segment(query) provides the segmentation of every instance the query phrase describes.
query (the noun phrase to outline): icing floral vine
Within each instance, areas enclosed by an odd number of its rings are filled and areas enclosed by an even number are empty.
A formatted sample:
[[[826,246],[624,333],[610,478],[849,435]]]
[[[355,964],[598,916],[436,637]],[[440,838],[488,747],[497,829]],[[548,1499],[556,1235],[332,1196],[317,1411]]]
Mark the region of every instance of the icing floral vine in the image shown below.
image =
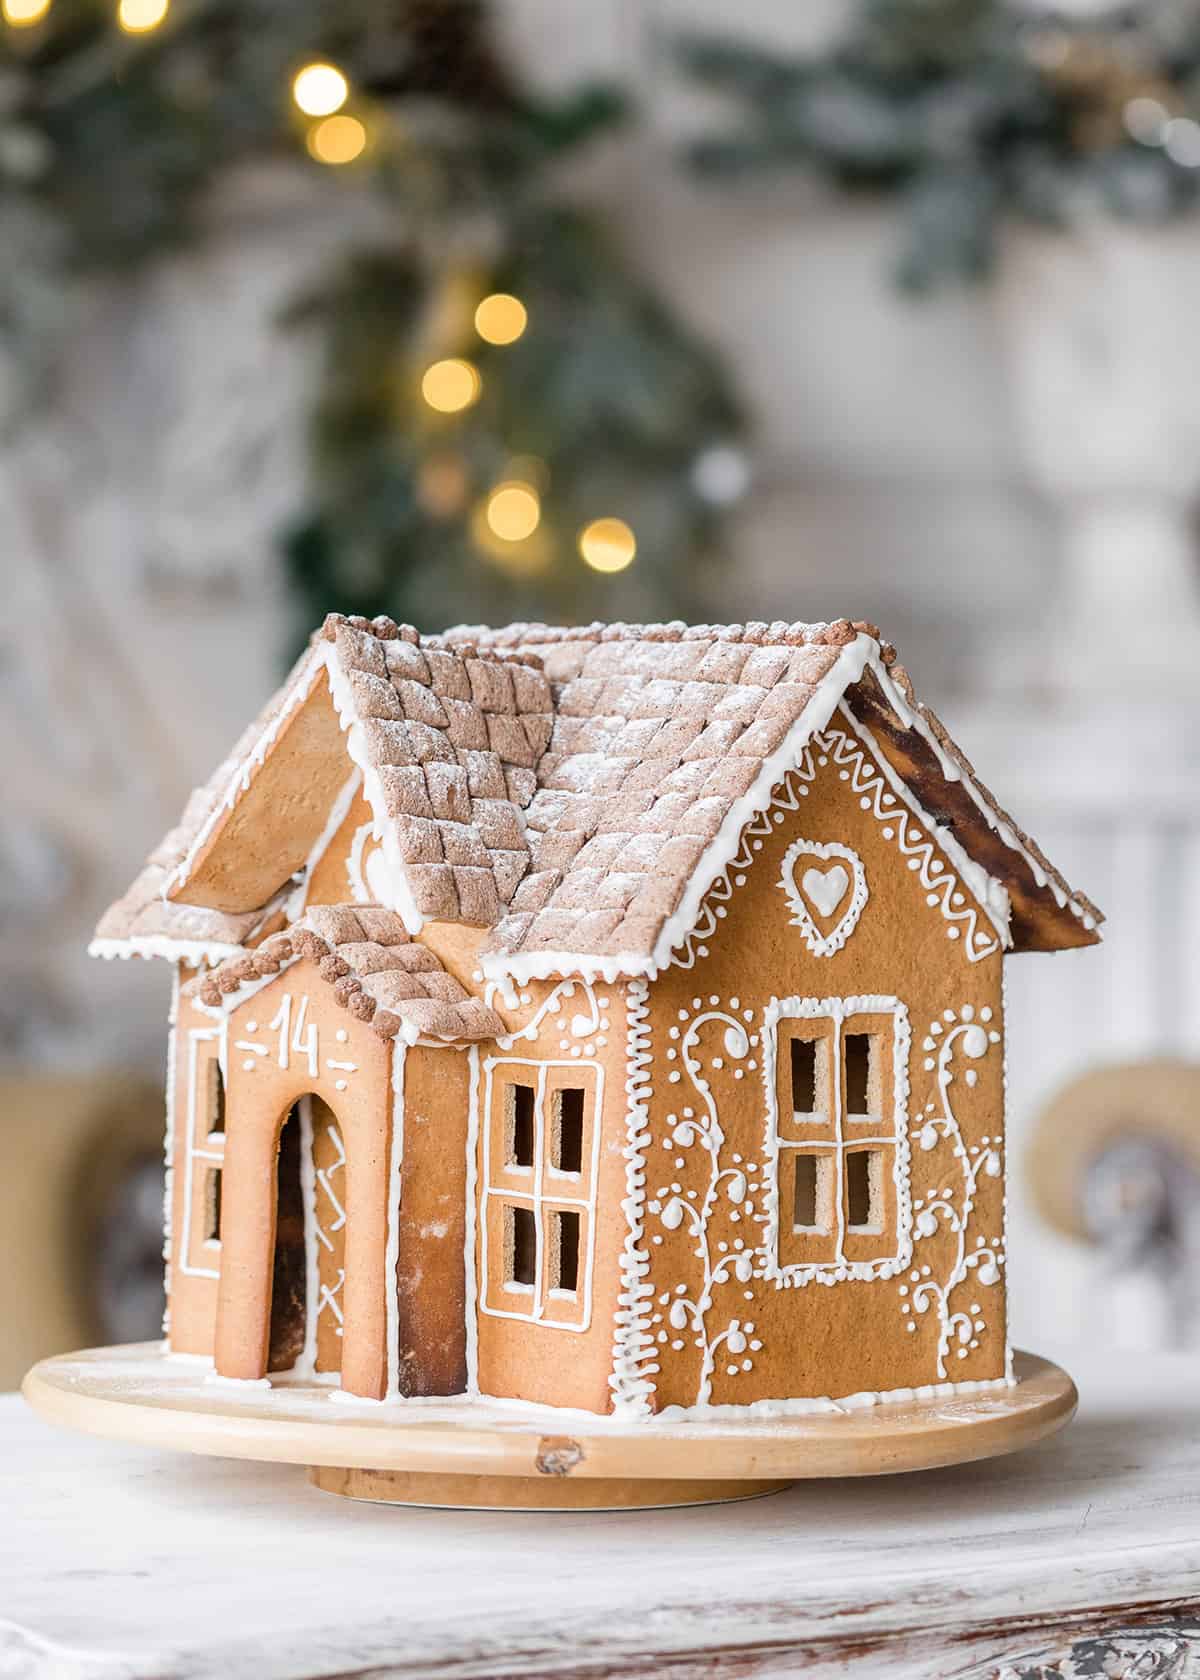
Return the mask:
[[[594,1056],[596,1049],[605,1047],[609,999],[598,997],[591,981],[581,978],[568,978],[555,985],[525,1024],[496,1041],[501,1048],[508,1049],[521,1040],[536,1041],[545,1022],[562,1016],[565,1004],[580,992],[583,998],[583,1008],[576,1010],[568,1023],[569,1035],[560,1039],[560,1048],[574,1055]],[[510,1011],[533,1004],[532,994],[525,990],[518,991],[502,979],[488,981],[484,989],[484,1002],[491,1008],[497,999]]]
[[[728,1166],[721,1163],[725,1138],[710,1084],[703,1072],[698,1053],[701,1030],[712,1023],[724,1027],[723,1054],[712,1057],[711,1066],[720,1071],[727,1057],[738,1062],[748,1058],[753,1045],[744,1025],[732,1015],[712,1006],[696,1015],[684,1031],[674,1026],[669,1036],[681,1042],[667,1053],[670,1060],[678,1056],[703,1105],[702,1116],[689,1107],[667,1117],[671,1144],[682,1152],[676,1166],[682,1166],[689,1155],[706,1158],[707,1179],[701,1199],[699,1190],[684,1190],[679,1180],[661,1188],[647,1206],[668,1233],[685,1228],[695,1241],[694,1255],[702,1263],[698,1290],[681,1283],[658,1297],[677,1350],[684,1345],[680,1337],[689,1332],[702,1357],[696,1405],[709,1403],[717,1358],[722,1351],[732,1359],[725,1369],[730,1377],[754,1367],[750,1355],[763,1345],[754,1336],[754,1322],[731,1316],[720,1326],[711,1322],[717,1288],[735,1281],[744,1285],[755,1275],[756,1249],[741,1236],[717,1241],[713,1227],[723,1199],[730,1226],[755,1213],[752,1195],[761,1187],[749,1178],[758,1168],[736,1156]],[[658,1338],[666,1341],[670,1331],[663,1329]]]
[[[934,1311],[938,1325],[937,1375],[947,1378],[947,1360],[952,1350],[961,1360],[979,1346],[978,1336],[987,1328],[978,1302],[968,1311],[953,1307],[952,1296],[957,1287],[972,1275],[980,1285],[993,1286],[999,1281],[1004,1261],[1002,1240],[976,1236],[974,1249],[967,1248],[967,1236],[981,1173],[995,1179],[1002,1171],[998,1140],[985,1135],[978,1144],[966,1145],[949,1091],[956,1078],[954,1063],[958,1054],[978,1061],[1001,1039],[992,1025],[992,1009],[984,1007],[977,1013],[969,1003],[933,1021],[923,1044],[926,1071],[936,1071],[938,1101],[930,1100],[913,1127],[913,1142],[927,1153],[948,1142],[961,1182],[955,1190],[946,1185],[914,1199],[914,1246],[946,1229],[955,1236],[952,1266],[943,1281],[933,1278],[929,1264],[915,1264],[909,1275],[909,1284],[901,1284],[902,1312],[908,1317],[910,1332],[916,1329],[915,1315]],[[973,1088],[979,1078],[976,1068],[968,1068],[963,1073],[964,1083]]]
[[[885,777],[864,743],[832,724],[809,739],[795,767],[778,782],[765,809],[744,827],[738,851],[708,892],[694,927],[672,954],[673,965],[687,969],[709,954],[705,941],[716,932],[735,889],[745,884],[746,874],[766,838],[789,812],[798,812],[819,770],[832,763],[846,779],[862,805],[882,826],[882,837],[895,843],[925,892],[926,903],[945,919],[948,939],[963,939],[968,961],[977,962],[1000,949],[1000,935],[981,916],[956,873],[941,857],[933,835],[889,788]],[[853,716],[843,710],[852,727]]]

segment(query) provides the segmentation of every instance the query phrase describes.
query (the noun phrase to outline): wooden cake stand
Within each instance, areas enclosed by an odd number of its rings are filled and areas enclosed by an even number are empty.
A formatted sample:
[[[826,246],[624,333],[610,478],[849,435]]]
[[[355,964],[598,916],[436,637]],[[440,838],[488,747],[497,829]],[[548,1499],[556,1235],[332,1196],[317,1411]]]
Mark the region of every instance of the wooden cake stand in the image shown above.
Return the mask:
[[[1078,1399],[1071,1377],[1048,1360],[1017,1352],[1015,1387],[858,1409],[769,1417],[628,1425],[585,1414],[511,1402],[452,1400],[380,1404],[336,1398],[328,1386],[285,1381],[270,1388],[213,1379],[206,1362],[163,1356],[158,1343],[87,1351],[42,1361],[29,1372],[22,1388],[28,1402],[48,1420],[74,1429],[151,1446],[219,1456],[304,1464],[315,1487],[345,1496],[388,1503],[467,1508],[565,1510],[655,1507],[719,1502],[776,1492],[799,1479],[886,1474],[939,1467],[997,1456],[1031,1445],[1068,1423]]]

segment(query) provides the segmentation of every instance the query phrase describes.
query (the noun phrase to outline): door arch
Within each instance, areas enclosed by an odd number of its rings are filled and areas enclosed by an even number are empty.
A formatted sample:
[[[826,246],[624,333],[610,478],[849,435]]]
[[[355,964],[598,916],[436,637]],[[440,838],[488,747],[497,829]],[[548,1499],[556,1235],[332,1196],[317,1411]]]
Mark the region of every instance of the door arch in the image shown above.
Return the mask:
[[[318,1370],[340,1371],[344,1388],[368,1398],[382,1398],[386,1391],[387,1327],[386,1288],[388,1116],[386,1108],[351,1122],[312,1091],[298,1093],[277,1118],[235,1100],[227,1108],[222,1257],[217,1306],[216,1367],[219,1374],[251,1381],[295,1366],[299,1358],[316,1359]],[[318,1198],[329,1246],[314,1238]],[[320,1184],[315,1161],[325,1172]]]

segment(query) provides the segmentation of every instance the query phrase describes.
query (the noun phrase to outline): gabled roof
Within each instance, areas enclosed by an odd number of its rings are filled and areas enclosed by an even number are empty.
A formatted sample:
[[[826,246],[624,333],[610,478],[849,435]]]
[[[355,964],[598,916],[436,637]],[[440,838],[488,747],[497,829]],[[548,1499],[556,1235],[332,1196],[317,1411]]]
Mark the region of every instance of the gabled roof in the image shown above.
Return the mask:
[[[388,865],[384,895],[415,934],[428,919],[486,928],[479,961],[487,975],[535,976],[556,973],[654,974],[693,929],[703,900],[734,856],[743,831],[840,704],[848,709],[961,866],[1012,949],[1046,949],[1095,942],[1100,914],[1062,878],[987,792],[937,719],[917,702],[906,674],[874,628],[860,623],[550,627],[518,624],[499,631],[464,628],[424,639],[409,627],[330,615],[291,693],[319,700],[318,678],[325,674],[349,759],[359,770]],[[166,885],[176,909],[222,876],[211,864],[254,796],[255,776],[288,728],[271,720]],[[285,840],[265,850],[276,875],[257,878],[264,894],[303,866],[324,815],[312,801]],[[324,767],[329,786],[352,766]]]
[[[190,903],[173,903],[164,898],[166,888],[229,792],[231,784],[246,774],[256,749],[267,750],[298,675],[309,656],[305,654],[209,779],[191,793],[178,824],[161,839],[126,892],[102,914],[89,953],[102,957],[163,956],[184,960],[212,962],[233,954],[259,929],[276,906],[271,901],[240,914]]]
[[[242,953],[188,984],[184,991],[210,1008],[235,1006],[246,987],[261,985],[298,958],[312,958],[339,1002],[354,1018],[369,1023],[382,1038],[400,1037],[411,1043],[421,1036],[449,1041],[474,1041],[501,1036],[506,1030],[497,1013],[466,992],[427,947],[412,942],[398,914],[376,906],[342,905],[312,908],[287,931],[268,938],[253,951]]]

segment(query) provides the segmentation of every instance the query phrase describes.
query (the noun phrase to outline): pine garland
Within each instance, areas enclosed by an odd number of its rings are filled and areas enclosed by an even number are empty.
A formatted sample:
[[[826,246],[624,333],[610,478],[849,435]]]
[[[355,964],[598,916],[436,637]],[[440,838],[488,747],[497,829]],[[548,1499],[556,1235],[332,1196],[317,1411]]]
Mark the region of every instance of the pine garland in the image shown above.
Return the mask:
[[[823,52],[791,59],[735,39],[690,35],[678,42],[678,59],[687,76],[728,99],[733,120],[690,144],[691,167],[712,182],[804,169],[824,176],[841,190],[895,194],[901,202],[904,231],[896,270],[902,284],[919,290],[946,278],[977,279],[988,275],[996,258],[998,228],[1006,216],[1061,229],[1079,215],[1100,210],[1121,218],[1157,223],[1195,208],[1200,199],[1200,13],[1196,0],[1141,0],[1082,17],[1012,0],[857,0],[847,29]]]
[[[324,283],[291,302],[288,318],[323,334],[323,377],[311,423],[311,493],[283,542],[299,622],[311,623],[332,607],[438,625],[458,619],[686,614],[701,607],[705,562],[719,550],[723,504],[737,494],[740,467],[715,473],[744,422],[719,363],[630,271],[602,226],[564,198],[558,165],[627,115],[623,98],[598,86],[556,103],[528,97],[491,49],[486,10],[474,0],[174,0],[156,29],[124,34],[114,19],[115,0],[55,0],[31,27],[0,26],[0,333],[46,358],[80,277],[141,267],[199,237],[208,193],[233,166],[274,154],[322,170],[320,127],[292,103],[292,77],[306,62],[332,62],[351,90],[339,120],[365,143],[340,173],[384,204],[387,232],[333,254]],[[579,533],[593,521],[616,516],[636,533],[637,564],[619,578],[592,572],[581,558]],[[429,365],[453,358],[471,363],[478,397],[455,413],[438,412],[422,394]],[[485,342],[474,325],[477,303],[495,292],[514,294],[528,310],[526,330],[506,346]],[[522,485],[538,515],[536,529],[515,539],[489,524],[490,496],[509,483]]]

